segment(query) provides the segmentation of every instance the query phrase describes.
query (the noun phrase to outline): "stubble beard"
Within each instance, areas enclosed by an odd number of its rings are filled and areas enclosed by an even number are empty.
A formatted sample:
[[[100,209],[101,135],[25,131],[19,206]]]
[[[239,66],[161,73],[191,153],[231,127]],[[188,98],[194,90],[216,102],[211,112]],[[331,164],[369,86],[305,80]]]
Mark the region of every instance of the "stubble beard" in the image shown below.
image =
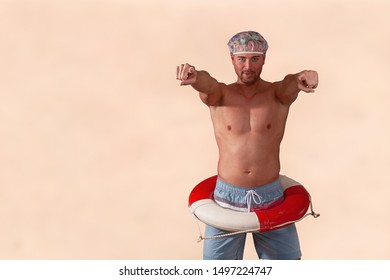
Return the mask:
[[[257,80],[259,78],[254,71],[243,71],[240,76],[241,82],[248,85],[254,84]],[[248,74],[250,74],[249,77],[244,77]]]

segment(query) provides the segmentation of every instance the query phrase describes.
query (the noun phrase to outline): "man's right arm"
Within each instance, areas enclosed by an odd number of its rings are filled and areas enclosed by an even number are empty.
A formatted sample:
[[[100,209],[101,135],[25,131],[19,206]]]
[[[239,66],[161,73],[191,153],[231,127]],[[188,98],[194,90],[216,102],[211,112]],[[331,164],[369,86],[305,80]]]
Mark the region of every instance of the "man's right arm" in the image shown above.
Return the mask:
[[[177,67],[177,79],[182,81],[180,85],[191,85],[194,89],[198,91],[201,99],[206,105],[210,106],[214,106],[218,104],[222,97],[223,87],[224,84],[220,83],[207,72],[205,71],[197,71],[194,66],[187,64],[183,64]]]

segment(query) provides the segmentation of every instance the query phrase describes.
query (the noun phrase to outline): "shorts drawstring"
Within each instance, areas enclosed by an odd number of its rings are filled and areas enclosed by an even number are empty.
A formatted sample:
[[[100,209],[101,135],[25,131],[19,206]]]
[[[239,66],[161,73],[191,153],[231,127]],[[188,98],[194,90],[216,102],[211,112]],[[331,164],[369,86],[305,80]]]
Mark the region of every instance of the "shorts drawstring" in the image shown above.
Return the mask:
[[[262,197],[257,193],[253,190],[250,190],[246,192],[245,198],[247,206],[247,212],[250,212],[252,204],[252,200],[255,204],[261,204],[262,202]]]

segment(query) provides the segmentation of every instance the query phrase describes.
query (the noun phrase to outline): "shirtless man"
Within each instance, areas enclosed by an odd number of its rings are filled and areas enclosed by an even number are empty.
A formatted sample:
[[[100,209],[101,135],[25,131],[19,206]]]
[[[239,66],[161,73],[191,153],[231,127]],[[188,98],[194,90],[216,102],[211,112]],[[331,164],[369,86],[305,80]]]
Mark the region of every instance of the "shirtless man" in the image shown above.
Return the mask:
[[[268,45],[265,39],[257,32],[250,31],[238,33],[230,39],[228,44],[230,51],[232,64],[237,75],[237,82],[228,85],[219,82],[204,71],[197,71],[193,65],[183,64],[177,67],[177,79],[181,81],[181,85],[191,85],[200,95],[200,99],[209,107],[215,135],[219,151],[218,172],[218,179],[214,194],[215,201],[222,206],[241,211],[251,211],[264,208],[271,207],[283,200],[283,192],[279,180],[280,164],[279,153],[290,105],[295,101],[300,91],[312,93],[318,84],[318,74],[314,71],[303,71],[299,73],[287,75],[282,81],[272,83],[265,81],[260,78]],[[294,223],[286,227],[269,232],[253,234],[254,242],[259,258],[266,259],[299,259],[301,255],[298,237]],[[242,259],[243,255],[246,233],[233,236],[215,239],[205,240],[204,247],[204,259]],[[206,235],[219,235],[227,232],[206,225]]]

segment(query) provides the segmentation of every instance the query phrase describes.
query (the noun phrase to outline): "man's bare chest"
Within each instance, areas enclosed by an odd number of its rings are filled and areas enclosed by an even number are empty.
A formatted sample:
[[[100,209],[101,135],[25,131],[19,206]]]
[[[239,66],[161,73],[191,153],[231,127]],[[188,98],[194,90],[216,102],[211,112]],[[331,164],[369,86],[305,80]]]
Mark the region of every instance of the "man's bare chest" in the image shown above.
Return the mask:
[[[219,130],[225,130],[233,133],[256,132],[261,132],[270,130],[280,118],[279,115],[281,114],[276,105],[277,104],[259,104],[253,105],[241,104],[226,106],[219,106],[212,111],[212,116],[214,124]]]

